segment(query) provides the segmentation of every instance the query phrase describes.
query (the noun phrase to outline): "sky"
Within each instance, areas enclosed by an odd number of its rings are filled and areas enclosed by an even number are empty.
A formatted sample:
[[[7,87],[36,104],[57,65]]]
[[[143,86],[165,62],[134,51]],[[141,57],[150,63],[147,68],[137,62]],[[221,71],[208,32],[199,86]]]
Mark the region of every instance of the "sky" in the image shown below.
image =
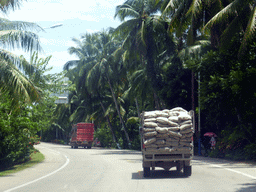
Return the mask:
[[[39,56],[43,58],[52,55],[52,57],[49,63],[49,67],[54,67],[49,73],[58,73],[63,71],[63,67],[66,62],[71,60],[78,59],[74,56],[68,54],[68,48],[75,45],[72,40],[73,37],[78,38],[83,34],[96,32],[111,27],[116,28],[120,23],[117,17],[115,20],[114,17],[116,6],[123,4],[126,0],[52,0],[27,0],[26,2],[22,2],[20,8],[10,12],[4,17],[12,21],[23,21],[32,22],[38,24],[40,27],[45,28],[45,32],[41,31],[37,33],[40,38],[40,43],[44,52]],[[18,55],[24,55],[28,59],[30,54],[25,53],[20,50],[11,51]],[[48,28],[57,24],[62,24],[62,26],[54,28]]]

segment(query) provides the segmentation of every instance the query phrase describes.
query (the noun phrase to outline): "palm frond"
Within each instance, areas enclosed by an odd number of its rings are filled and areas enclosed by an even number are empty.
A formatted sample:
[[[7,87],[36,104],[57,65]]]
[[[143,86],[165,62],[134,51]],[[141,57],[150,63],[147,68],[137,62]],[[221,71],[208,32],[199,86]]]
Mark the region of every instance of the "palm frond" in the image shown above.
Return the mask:
[[[40,52],[42,49],[40,45],[38,36],[34,33],[26,31],[12,30],[9,30],[5,31],[0,31],[0,44],[1,46],[11,48],[9,49],[16,48],[21,48],[25,51],[31,51],[35,50]]]
[[[73,60],[66,62],[64,65],[63,70],[67,70],[68,71],[73,67],[78,66],[78,65],[80,61],[81,60]]]
[[[118,17],[121,21],[124,21],[126,17],[131,17],[138,18],[140,15],[132,6],[127,4],[124,4],[116,7],[116,12],[114,16],[114,18]]]
[[[7,11],[11,10],[9,9],[15,10],[19,8],[21,4],[21,2],[24,0],[1,0],[0,3],[0,10],[1,8],[2,12],[7,13]]]
[[[0,73],[0,81],[2,82],[0,85],[0,90],[4,92],[13,97],[13,100],[20,101],[18,100],[23,100],[26,102],[30,103],[34,101],[38,101],[40,97],[39,89],[34,86],[32,82],[25,77],[13,64],[2,59],[1,58]]]
[[[145,37],[146,30],[145,27],[145,21],[142,21],[142,25],[139,31],[138,32],[138,38],[142,43],[145,47],[146,46]]]
[[[254,5],[250,15],[250,17],[245,33],[243,38],[242,43],[239,49],[239,53],[238,56],[241,57],[246,50],[246,48],[249,42],[251,41],[255,34],[256,28],[256,3],[254,3]]]
[[[34,32],[44,31],[44,29],[35,23],[30,22],[18,21],[11,21],[5,18],[0,18],[0,31],[11,30],[29,31],[36,31]]]
[[[224,31],[221,36],[221,47],[220,45],[221,50],[226,50],[232,46],[231,39],[232,41],[233,35],[230,34],[238,32],[242,29],[241,28],[239,24],[241,18],[242,19],[241,17],[236,17],[228,26]]]
[[[237,11],[236,11],[240,6],[241,8],[241,4],[245,1],[243,0],[235,0],[232,2],[220,11],[213,17],[207,22],[204,28],[210,28],[215,24],[217,24],[221,22],[225,21],[229,18],[231,17],[229,16],[233,16],[237,14]]]
[[[202,7],[202,0],[193,0],[187,13],[187,16],[189,14],[196,15],[201,11]]]
[[[177,4],[178,4],[177,0],[169,0],[168,4],[165,6],[163,12],[162,10],[162,15],[165,15],[169,13],[171,11],[169,10],[174,11],[176,8],[177,10]]]
[[[115,30],[114,34],[122,34],[122,36],[124,36],[128,35],[128,34],[131,30],[131,26],[133,29],[136,25],[137,27],[138,21],[138,19],[137,18],[133,18],[127,21],[122,22]]]

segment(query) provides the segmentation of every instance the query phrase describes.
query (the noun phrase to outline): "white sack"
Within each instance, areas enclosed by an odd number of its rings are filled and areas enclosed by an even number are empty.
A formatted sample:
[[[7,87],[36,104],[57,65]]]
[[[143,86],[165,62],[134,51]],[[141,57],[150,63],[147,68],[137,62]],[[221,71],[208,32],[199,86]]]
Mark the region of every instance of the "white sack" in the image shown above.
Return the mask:
[[[183,136],[181,134],[177,132],[169,131],[170,138],[172,136],[181,138]]]
[[[156,118],[147,118],[149,119],[145,119],[144,122],[155,122],[156,123],[157,122]]]
[[[188,112],[186,110],[180,107],[178,107],[171,109],[170,112],[176,111],[181,112]]]
[[[148,132],[144,133],[144,136],[147,137],[153,137],[157,135],[157,132],[155,131],[151,132]]]
[[[191,120],[191,116],[186,112],[181,112],[183,113],[180,113],[178,117],[179,121]]]
[[[167,133],[168,132],[168,128],[160,127],[156,127],[155,130],[159,133]]]
[[[165,140],[163,139],[158,139],[158,141],[157,139],[155,143],[158,145],[158,144],[162,145],[165,144]]]
[[[179,142],[179,138],[175,137],[168,137],[170,138],[165,138],[166,142]]]
[[[178,127],[169,127],[168,129],[169,131],[173,131],[176,132],[180,130],[180,128]]]
[[[165,124],[167,125],[169,123],[168,118],[164,117],[157,117],[156,119],[158,123]]]
[[[178,116],[179,114],[179,112],[177,111],[169,111],[168,115],[171,117],[174,116]]]
[[[144,127],[154,127],[152,128],[157,127],[157,123],[151,122],[144,122]]]
[[[168,119],[168,120],[173,122],[178,123],[179,119],[178,120],[178,116],[170,116]]]
[[[168,133],[164,133],[164,134],[159,133],[155,136],[158,138],[164,138],[162,139],[167,138],[169,137]]]
[[[169,141],[171,142],[167,141],[166,144],[170,146],[175,147],[179,146],[179,142],[177,142],[171,141],[173,142]]]
[[[153,111],[149,111],[151,112],[144,112],[144,116],[145,120],[147,118],[155,118],[156,117],[156,113]]]
[[[169,126],[174,127],[179,127],[178,123],[174,122],[169,120],[168,123]]]
[[[145,146],[146,145],[148,145],[154,143],[156,140],[156,138],[151,138],[144,141]]]
[[[186,134],[193,133],[193,129],[191,127],[190,129],[186,129],[180,130],[181,135],[182,134]]]
[[[144,128],[144,130],[143,128],[144,132],[152,132],[156,130],[155,128]]]
[[[180,126],[180,131],[182,131],[186,129],[191,129],[192,128],[192,124],[185,124]]]

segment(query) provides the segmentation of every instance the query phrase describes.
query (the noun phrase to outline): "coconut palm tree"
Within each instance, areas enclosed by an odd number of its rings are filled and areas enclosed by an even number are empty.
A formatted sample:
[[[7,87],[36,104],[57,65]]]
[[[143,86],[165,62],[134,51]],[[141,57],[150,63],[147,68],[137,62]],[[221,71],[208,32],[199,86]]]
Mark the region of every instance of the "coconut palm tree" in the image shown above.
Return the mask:
[[[0,87],[1,91],[7,94],[17,103],[18,100],[25,100],[26,102],[30,102],[35,101],[39,99],[39,91],[33,84],[25,75],[35,72],[35,67],[27,62],[23,57],[19,57],[4,49],[5,48],[13,49],[14,48],[20,48],[26,51],[30,51],[35,50],[40,51],[41,49],[39,42],[38,36],[34,33],[30,31],[24,31],[31,28],[38,30],[42,29],[38,25],[31,23],[26,22],[22,22],[10,21],[6,19],[0,18],[0,45],[3,49],[0,49],[0,58],[1,62],[0,67],[0,76],[1,82]]]
[[[187,17],[191,14],[190,21],[187,22],[191,27],[192,31],[196,36],[196,30],[200,29],[200,33],[210,34],[212,47],[218,47],[224,50],[230,48],[232,45],[232,39],[234,38],[235,34],[242,33],[243,35],[241,42],[241,45],[239,49],[239,56],[242,56],[245,52],[248,45],[252,40],[255,34],[255,28],[256,24],[255,20],[256,12],[256,2],[253,0],[221,0],[217,1],[205,0],[194,0],[190,1],[186,0],[182,0],[184,1],[179,3],[183,3],[189,6],[189,8],[182,9]],[[167,9],[171,7],[178,9],[174,6],[178,1],[176,0],[167,0],[169,6],[165,8]],[[188,26],[185,23],[181,26]]]
[[[27,102],[35,101],[39,99],[39,91],[33,84],[25,75],[34,72],[36,69],[22,58],[18,57],[5,49],[7,48],[10,49],[20,48],[25,51],[31,51],[33,50],[40,51],[41,49],[38,36],[32,31],[38,31],[43,30],[41,27],[33,23],[28,22],[16,21],[11,21],[4,18],[0,18],[0,62],[0,78],[1,82],[0,87],[1,92],[9,95],[17,105],[18,100],[23,100]],[[0,6],[1,11],[6,14],[8,10],[18,8],[22,0],[4,0],[6,1],[1,1]]]
[[[223,8],[212,17],[206,24],[205,28],[215,29],[214,28],[215,26],[224,25],[221,36],[220,35],[221,44],[220,46],[224,48],[227,48],[226,44],[227,45],[231,45],[231,40],[234,35],[242,31],[243,35],[243,36],[239,50],[239,57],[243,55],[245,52],[249,43],[250,43],[255,35],[255,31],[256,23],[255,19],[256,17],[256,2],[253,0],[233,0],[228,2],[228,4],[223,4]]]
[[[101,118],[101,114],[103,118],[105,117],[111,130],[114,142],[117,142],[111,123],[109,119],[108,111],[105,106],[108,99],[104,96],[102,96],[106,94],[106,83],[100,80],[103,78],[99,65],[102,59],[110,54],[110,49],[113,49],[114,40],[110,42],[111,37],[106,30],[102,32],[91,34],[86,34],[81,37],[82,41],[74,39],[78,46],[76,47],[71,47],[69,50],[70,54],[76,54],[79,59],[75,61],[71,61],[66,63],[64,69],[68,70],[68,75],[72,75],[74,81],[76,85],[76,90],[80,97],[75,100],[80,102],[75,111],[71,117],[74,120],[78,118],[85,120],[89,118],[96,120]],[[75,68],[71,69],[69,68],[75,65]],[[95,98],[92,100],[88,101],[89,98]],[[88,111],[89,107],[92,110]],[[102,109],[100,114],[99,109]]]
[[[166,58],[170,56],[170,54],[174,52],[174,43],[173,39],[171,35],[167,33],[168,24],[167,20],[162,19],[162,18],[158,13],[160,6],[161,1],[150,0],[146,1],[142,0],[127,0],[121,5],[116,8],[115,18],[116,16],[122,21],[121,25],[117,27],[116,32],[120,34],[124,37],[124,41],[123,46],[127,51],[126,55],[131,55],[138,60],[138,57],[134,56],[139,54],[140,65],[145,66],[147,74],[150,78],[150,82],[156,96],[161,85],[161,71],[159,57]],[[157,100],[156,103],[160,103]]]
[[[122,64],[120,64],[120,54],[116,57],[114,51],[120,46],[120,42],[116,41],[112,36],[111,32],[109,33],[103,31],[100,35],[99,47],[101,47],[99,56],[99,60],[88,73],[87,78],[87,85],[91,90],[95,92],[95,87],[97,93],[102,91],[102,90],[106,89],[106,84],[111,92],[112,97],[115,105],[114,105],[118,114],[120,121],[120,123],[125,134],[128,143],[130,143],[130,141],[128,133],[127,133],[125,125],[121,111],[121,106],[120,102],[117,101],[117,97],[114,88],[113,82],[115,82],[116,87],[120,86],[120,77],[123,77],[122,73],[125,72],[122,68]]]

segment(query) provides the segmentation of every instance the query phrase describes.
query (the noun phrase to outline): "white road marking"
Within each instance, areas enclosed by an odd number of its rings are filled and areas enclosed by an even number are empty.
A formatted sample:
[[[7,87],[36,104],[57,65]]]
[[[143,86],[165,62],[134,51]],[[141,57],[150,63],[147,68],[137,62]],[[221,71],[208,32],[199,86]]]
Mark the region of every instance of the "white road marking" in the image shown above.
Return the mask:
[[[9,192],[17,189],[31,184],[43,179],[48,177],[56,173],[64,168],[68,165],[70,160],[68,158],[66,155],[64,155],[66,159],[66,161],[64,165],[58,169],[44,176],[29,182],[16,187],[10,189],[3,192]],[[51,150],[50,148],[49,150]]]
[[[202,161],[196,160],[191,160],[193,161],[202,163],[207,164],[213,167],[217,167],[220,168],[233,172],[243,175],[252,179],[256,179],[256,177],[242,172],[232,169],[223,167],[224,166],[214,164],[208,163]]]

